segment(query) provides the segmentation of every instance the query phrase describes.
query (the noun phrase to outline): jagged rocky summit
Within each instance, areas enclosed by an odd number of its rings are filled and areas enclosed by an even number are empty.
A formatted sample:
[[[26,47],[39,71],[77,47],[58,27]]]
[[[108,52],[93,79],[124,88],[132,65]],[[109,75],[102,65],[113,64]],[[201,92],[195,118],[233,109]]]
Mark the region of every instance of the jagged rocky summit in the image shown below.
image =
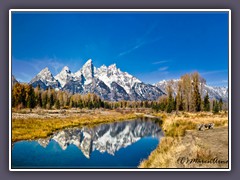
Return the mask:
[[[103,99],[112,101],[129,100],[157,100],[159,96],[163,95],[164,93],[161,89],[153,85],[144,83],[135,77],[126,72],[122,72],[114,63],[108,67],[104,65],[98,68],[94,67],[91,58],[83,66],[83,67],[73,74],[67,66],[62,69],[60,73],[55,76],[53,76],[49,69],[46,67],[35,76],[30,82],[34,88],[40,85],[41,88],[46,89],[51,86],[52,88],[59,89],[73,93],[79,93],[83,94],[90,93],[94,93],[98,95]]]
[[[164,80],[152,85],[144,83],[137,78],[130,74],[126,72],[122,72],[115,64],[108,66],[103,65],[97,69],[95,66],[90,58],[78,71],[74,73],[66,66],[62,69],[60,73],[55,76],[54,77],[47,67],[42,70],[31,80],[29,84],[32,84],[33,87],[37,87],[38,85],[43,89],[47,89],[49,86],[57,90],[61,90],[66,91],[73,94],[78,93],[84,94],[89,93],[94,93],[101,97],[104,100],[114,101],[129,100],[135,101],[150,100],[157,100],[161,96],[167,94],[166,88],[168,81]],[[214,87],[204,84],[203,83],[202,96],[206,96],[207,91],[210,99],[218,99],[222,98],[224,102],[228,100],[228,87]],[[174,95],[175,97],[177,93],[177,84],[179,80],[175,79],[172,86]]]

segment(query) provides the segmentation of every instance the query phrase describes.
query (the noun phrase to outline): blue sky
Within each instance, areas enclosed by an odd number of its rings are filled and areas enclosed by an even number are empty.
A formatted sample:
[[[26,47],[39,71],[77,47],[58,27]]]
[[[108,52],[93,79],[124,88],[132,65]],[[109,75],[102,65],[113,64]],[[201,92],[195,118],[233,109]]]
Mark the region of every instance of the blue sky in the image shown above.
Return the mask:
[[[178,79],[182,74],[198,71],[207,81],[208,85],[221,86],[227,86],[228,81],[228,12],[222,12],[137,12],[91,12],[53,12],[14,12],[12,18],[12,72],[19,81],[28,82],[42,69],[47,66],[55,76],[66,64],[73,73],[79,70],[86,61],[91,58],[95,66],[99,68],[102,64],[109,65],[115,63],[122,71],[126,71],[135,76],[144,82],[152,84],[164,79]]]

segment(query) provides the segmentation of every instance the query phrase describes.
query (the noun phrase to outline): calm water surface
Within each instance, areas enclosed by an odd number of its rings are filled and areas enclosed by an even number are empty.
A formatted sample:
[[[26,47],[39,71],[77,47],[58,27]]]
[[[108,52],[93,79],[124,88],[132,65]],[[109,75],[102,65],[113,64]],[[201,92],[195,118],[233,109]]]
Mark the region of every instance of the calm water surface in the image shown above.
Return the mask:
[[[129,121],[119,122],[108,124],[104,124],[91,128],[86,127],[67,129],[54,133],[52,136],[45,139],[41,139],[34,141],[22,141],[14,143],[12,150],[12,167],[15,168],[136,168],[143,159],[147,158],[152,151],[156,148],[163,134],[158,122],[155,120],[138,119]]]

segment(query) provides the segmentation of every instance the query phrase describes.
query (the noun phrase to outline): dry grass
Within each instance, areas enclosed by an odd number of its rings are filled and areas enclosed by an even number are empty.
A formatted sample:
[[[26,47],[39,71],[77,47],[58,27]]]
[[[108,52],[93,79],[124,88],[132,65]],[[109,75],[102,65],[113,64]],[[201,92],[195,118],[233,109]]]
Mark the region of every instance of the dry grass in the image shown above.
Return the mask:
[[[191,113],[181,112],[177,114],[165,114],[167,113],[159,114],[155,114],[155,116],[161,117],[163,121],[162,129],[165,131],[165,136],[176,137],[185,135],[186,130],[191,130],[196,129],[197,124],[201,124],[214,123],[216,128],[217,127],[226,126],[228,125],[228,114],[223,112],[215,115],[211,113],[204,112],[198,113]]]
[[[141,162],[139,166],[141,168],[227,168],[229,163],[207,163],[208,161],[217,157],[218,160],[228,160],[228,117],[227,113],[222,113],[215,115],[208,113],[182,113],[177,115],[175,114],[168,115],[164,114],[154,114],[163,118],[163,123],[162,127],[165,132],[165,137],[161,139],[161,141],[157,148],[153,151],[147,159]],[[218,127],[212,130],[200,131],[195,130],[197,124],[201,123],[215,123],[215,127]],[[194,163],[194,161],[201,161],[205,163]]]
[[[17,113],[13,113],[12,124],[12,140],[13,142],[21,140],[27,140],[47,137],[53,133],[53,132],[64,128],[80,126],[92,126],[103,123],[112,122],[130,119],[134,119],[140,116],[134,113],[129,112],[125,112],[107,111],[94,110],[88,111],[82,110],[79,112],[64,112],[66,113],[58,116],[51,116],[51,113],[54,114],[53,111],[49,113],[43,113],[40,115],[36,115],[36,113],[29,113],[25,114]]]

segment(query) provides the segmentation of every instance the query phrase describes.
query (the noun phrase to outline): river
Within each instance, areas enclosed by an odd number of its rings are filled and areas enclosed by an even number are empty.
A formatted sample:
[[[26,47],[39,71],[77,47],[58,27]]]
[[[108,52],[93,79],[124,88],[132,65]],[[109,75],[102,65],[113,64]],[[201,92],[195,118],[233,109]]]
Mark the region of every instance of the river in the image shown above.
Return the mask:
[[[12,151],[12,168],[28,169],[33,168],[62,168],[66,169],[81,168],[137,168],[141,161],[147,158],[150,154],[158,145],[163,133],[159,125],[159,120],[148,118],[143,119],[139,119],[103,124],[93,127],[69,128],[56,132],[51,136],[44,139],[40,139],[31,141],[20,141],[13,144]]]

